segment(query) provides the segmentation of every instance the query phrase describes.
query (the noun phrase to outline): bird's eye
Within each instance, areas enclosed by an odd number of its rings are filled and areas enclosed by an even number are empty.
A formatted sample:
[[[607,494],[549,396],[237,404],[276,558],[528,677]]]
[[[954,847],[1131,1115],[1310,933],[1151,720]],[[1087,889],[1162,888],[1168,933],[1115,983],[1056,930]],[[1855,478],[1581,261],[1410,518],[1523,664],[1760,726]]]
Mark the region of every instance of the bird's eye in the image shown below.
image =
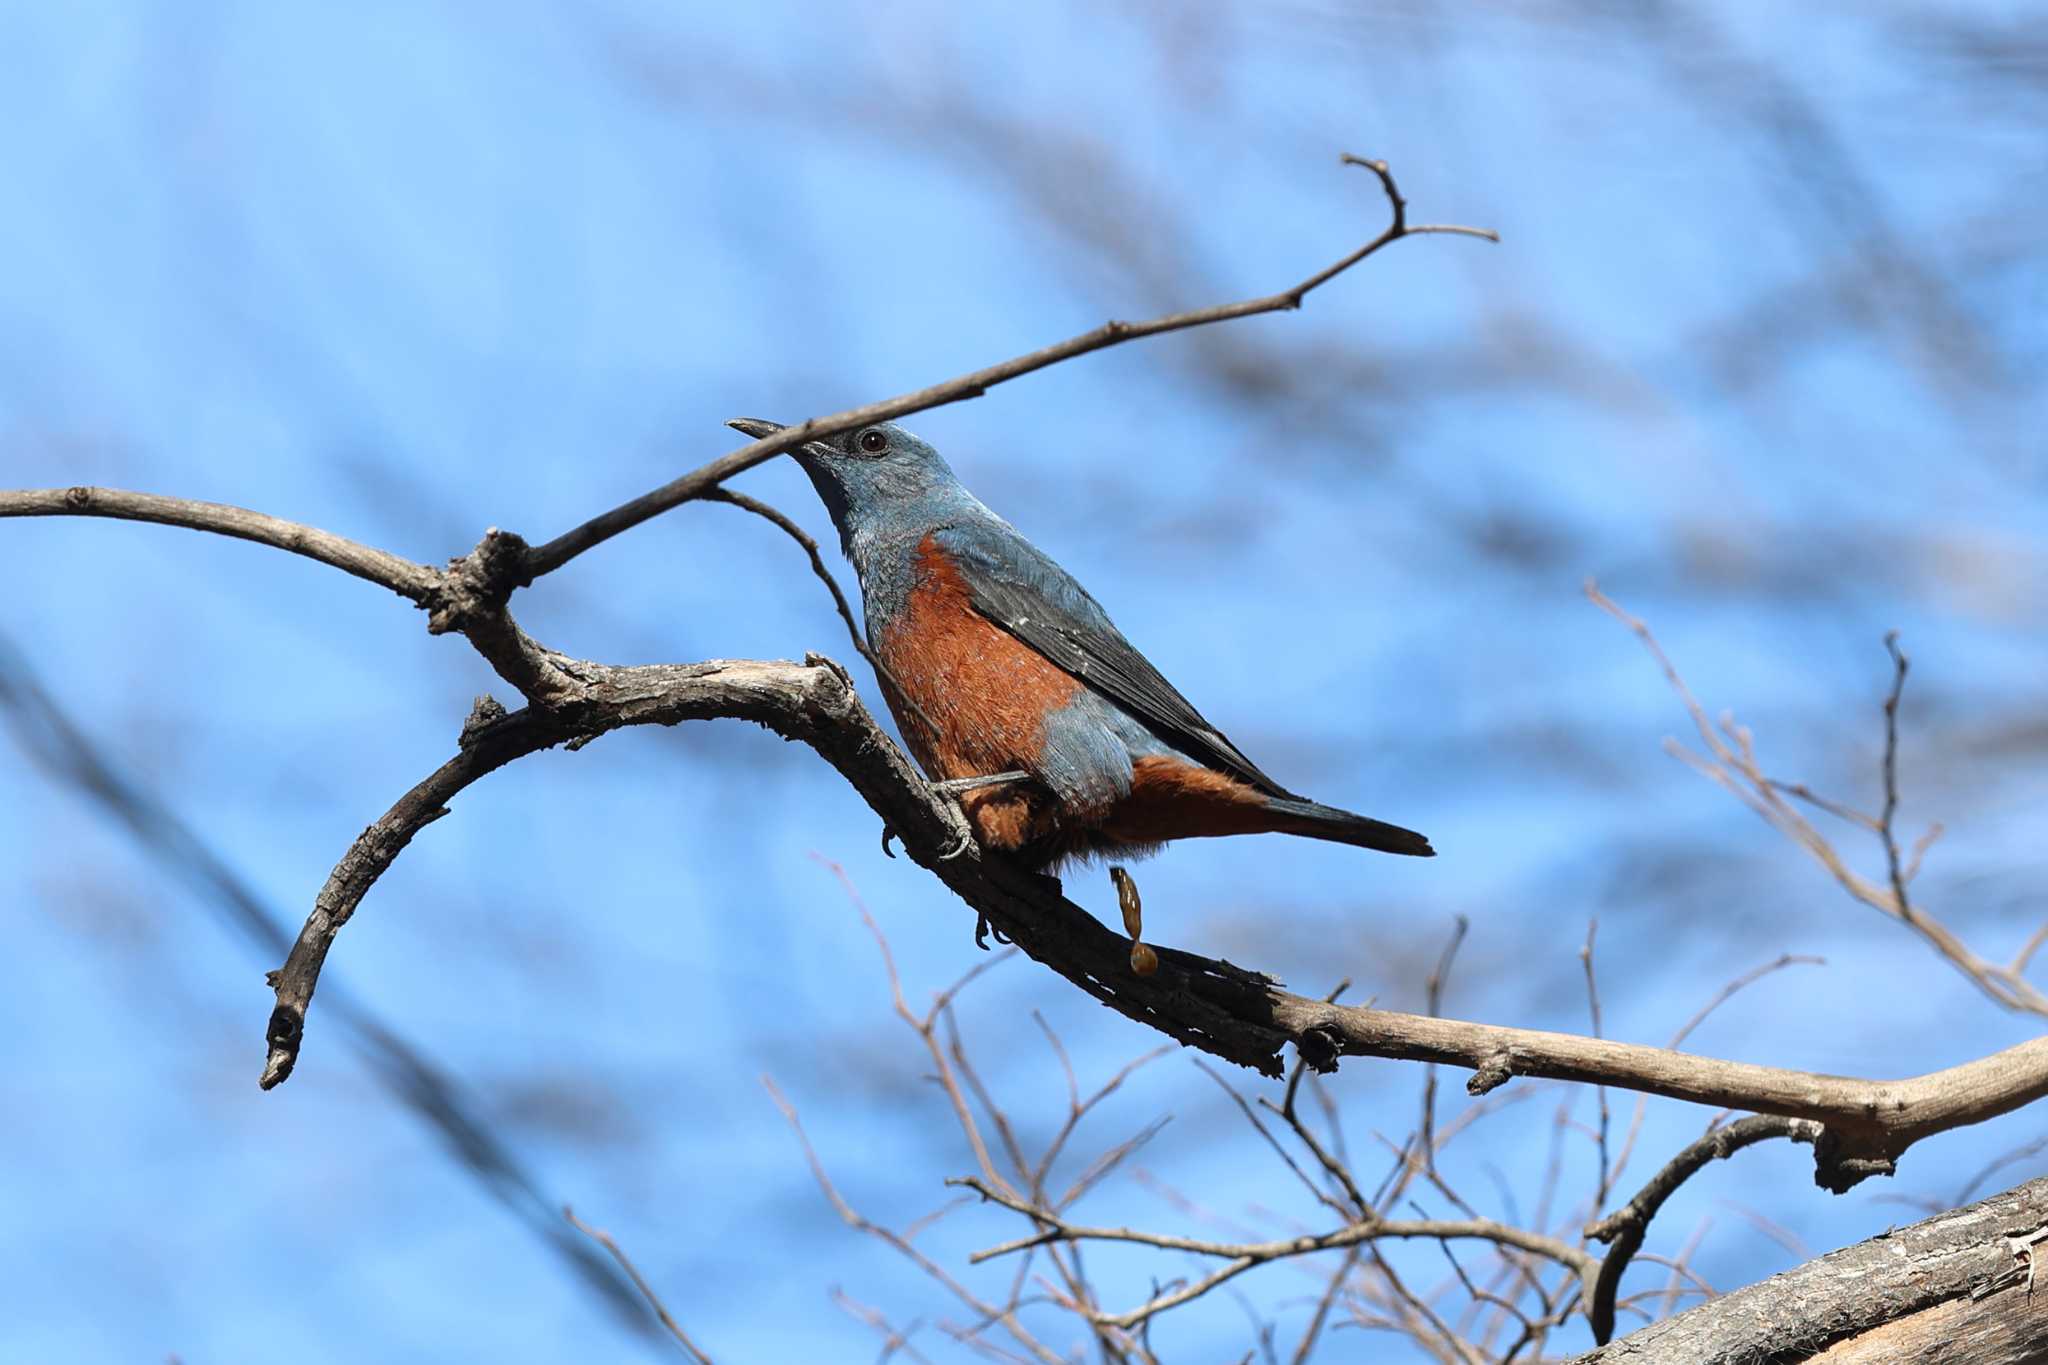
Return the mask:
[[[887,448],[888,442],[887,437],[879,430],[870,429],[861,433],[858,439],[859,448],[863,451],[872,454],[878,454]]]

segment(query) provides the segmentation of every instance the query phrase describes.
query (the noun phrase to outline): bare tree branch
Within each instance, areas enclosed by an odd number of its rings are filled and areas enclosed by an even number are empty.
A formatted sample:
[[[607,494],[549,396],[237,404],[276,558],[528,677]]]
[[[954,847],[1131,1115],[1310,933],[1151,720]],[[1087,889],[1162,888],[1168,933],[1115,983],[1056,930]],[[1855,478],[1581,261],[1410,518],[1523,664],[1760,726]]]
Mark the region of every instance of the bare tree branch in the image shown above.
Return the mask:
[[[879,679],[887,683],[899,700],[911,709],[936,733],[937,727],[907,689],[901,686],[882,659],[870,649],[842,590],[824,561],[817,542],[792,520],[772,505],[730,489],[718,488],[704,494],[701,500],[723,503],[753,513],[781,529],[805,551],[814,574],[828,590],[837,612],[846,626],[853,647],[869,665]]]
[[[1674,1051],[1717,1009],[1734,995],[1763,977],[1792,965],[1825,965],[1825,960],[1815,956],[1787,953],[1749,970],[1726,983],[1670,1037],[1666,1046]],[[1627,1168],[1646,1117],[1648,1096],[1639,1096],[1628,1131],[1614,1165],[1613,1179],[1617,1184]]]
[[[62,489],[0,491],[0,517],[81,516],[151,522],[243,539],[314,559],[424,604],[440,581],[440,571],[324,531],[231,505],[134,492],[79,486]]]
[[[814,574],[828,590],[837,612],[846,626],[853,647],[880,673],[884,672],[878,660],[870,653],[852,609],[837,580],[825,563],[816,541],[798,525],[772,505],[733,490],[720,488],[706,495],[704,500],[724,503],[749,512],[770,522],[791,537],[805,551]]]
[[[911,1338],[921,1326],[922,1322],[914,1322],[902,1329],[896,1328],[880,1310],[855,1300],[841,1289],[835,1288],[831,1295],[832,1301],[849,1315],[869,1326],[884,1338],[883,1348],[876,1365],[883,1365],[898,1353],[919,1365],[930,1365],[930,1360],[910,1344]]]
[[[1622,1274],[1642,1246],[1650,1222],[1672,1193],[1712,1160],[1725,1159],[1745,1147],[1777,1137],[1814,1144],[1823,1140],[1824,1130],[1812,1121],[1754,1114],[1710,1131],[1676,1155],[1622,1208],[1586,1228],[1587,1237],[1612,1244],[1595,1277],[1588,1300],[1588,1312],[1596,1342],[1604,1344],[1612,1338],[1617,1292]]]
[[[698,1365],[714,1365],[710,1357],[696,1345],[672,1315],[660,1297],[647,1282],[627,1254],[610,1234],[592,1226],[577,1217],[570,1206],[565,1205],[562,1210],[563,1217],[574,1227],[603,1247],[627,1275],[683,1352]]]
[[[1363,1245],[1380,1240],[1474,1238],[1514,1247],[1551,1259],[1589,1277],[1598,1268],[1594,1256],[1559,1239],[1483,1218],[1395,1220],[1367,1218],[1324,1233],[1253,1243],[1228,1243],[1125,1228],[1091,1227],[1070,1222],[1056,1212],[971,1176],[947,1182],[973,1190],[988,1200],[1038,1222],[1040,1232],[974,1253],[969,1263],[978,1263],[1046,1243],[1099,1241],[1144,1245],[1224,1260],[1226,1264],[1210,1274],[1121,1313],[1097,1313],[1091,1316],[1103,1324],[1126,1328],[1138,1326],[1154,1315],[1193,1300],[1251,1268],[1276,1260]]]
[[[1455,234],[1499,241],[1492,230],[1454,225],[1409,225],[1404,201],[1386,163],[1345,154],[1341,161],[1370,170],[1378,179],[1392,211],[1389,226],[1363,246],[1288,289],[1261,297],[1176,313],[1140,322],[1111,321],[1072,338],[919,390],[822,417],[811,418],[757,440],[591,520],[528,552],[512,586],[524,586],[605,540],[710,490],[732,477],[810,441],[978,396],[999,384],[1076,357],[1138,339],[1272,312],[1296,310],[1310,293],[1402,237],[1426,234]]]
[[[1896,763],[1896,713],[1908,666],[1892,634],[1885,642],[1893,663],[1893,682],[1885,703],[1886,743],[1882,769],[1884,807],[1880,817],[1862,814],[1814,796],[1802,785],[1781,783],[1767,774],[1757,756],[1752,735],[1726,714],[1718,724],[1709,718],[1645,623],[1605,596],[1590,579],[1584,589],[1590,600],[1628,627],[1646,647],[1686,709],[1706,751],[1704,755],[1667,740],[1671,752],[1736,797],[1778,831],[1808,851],[1854,899],[1909,927],[1992,999],[2007,1008],[2048,1018],[2048,997],[2022,974],[2037,944],[2023,949],[2012,964],[1996,964],[1978,955],[1940,921],[1908,899],[1907,886],[1936,830],[1930,830],[1903,868],[1892,825],[1897,802]],[[1883,886],[1854,871],[1828,838],[1783,797],[1788,793],[1878,834],[1888,866]]]
[[[798,1139],[814,1177],[829,1202],[849,1226],[873,1236],[907,1258],[985,1320],[1001,1323],[1033,1358],[1047,1365],[1064,1365],[1059,1355],[1037,1341],[1016,1317],[1016,1304],[1006,1307],[991,1304],[972,1292],[903,1236],[863,1216],[848,1203],[831,1180],[804,1131],[796,1111],[770,1079],[764,1076],[763,1085]]]
[[[1257,973],[1173,949],[1160,949],[1161,970],[1146,978],[1129,971],[1127,942],[1061,895],[1058,881],[1022,870],[974,844],[955,801],[928,786],[868,714],[839,666],[815,657],[804,665],[742,661],[620,668],[551,656],[554,668],[578,689],[572,699],[495,719],[481,706],[461,751],[366,830],[332,873],[276,985],[265,1084],[281,1081],[295,1062],[306,1008],[331,939],[393,857],[468,784],[516,758],[559,743],[577,747],[617,728],[723,717],[750,720],[817,749],[898,834],[910,855],[1024,950],[1115,1010],[1221,1058],[1278,1076],[1280,1047],[1292,1041],[1310,1066],[1327,1070],[1341,1054],[1448,1063],[1475,1069],[1467,1090],[1479,1095],[1518,1075],[1600,1083],[1701,1103],[1818,1120],[1835,1133],[1819,1178],[1844,1189],[1877,1168],[1843,1162],[1889,1163],[1919,1138],[2008,1112],[2048,1092],[2048,1037],[1911,1081],[1873,1082],[1710,1059],[1647,1046],[1351,1007],[1293,995]]]
[[[313,558],[391,589],[429,609],[432,633],[462,632],[507,680],[531,700],[544,701],[557,683],[504,612],[510,594],[592,547],[686,501],[706,497],[724,481],[812,440],[980,395],[995,385],[1073,358],[1133,340],[1299,307],[1308,294],[1397,240],[1422,234],[1454,234],[1499,240],[1491,230],[1451,225],[1407,223],[1406,204],[1385,162],[1345,155],[1343,163],[1367,168],[1377,177],[1392,213],[1387,228],[1361,247],[1281,293],[1134,322],[1113,321],[1064,341],[904,395],[784,427],[534,548],[517,536],[491,530],[470,554],[439,571],[313,528],[235,507],[186,499],[94,488],[0,491],[0,516],[81,515],[151,521],[248,539]],[[795,529],[752,500],[728,498],[785,526]]]

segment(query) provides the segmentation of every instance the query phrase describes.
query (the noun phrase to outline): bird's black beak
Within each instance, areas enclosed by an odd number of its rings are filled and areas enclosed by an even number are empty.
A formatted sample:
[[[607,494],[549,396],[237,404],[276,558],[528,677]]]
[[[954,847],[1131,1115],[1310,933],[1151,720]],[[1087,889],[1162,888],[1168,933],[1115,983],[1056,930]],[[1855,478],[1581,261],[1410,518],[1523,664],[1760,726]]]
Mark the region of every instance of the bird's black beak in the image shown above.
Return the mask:
[[[787,429],[784,424],[753,418],[737,418],[728,420],[727,426],[753,439],[761,439]],[[828,456],[836,453],[827,443],[813,441],[792,451],[791,455]]]
[[[784,429],[783,424],[752,418],[736,418],[728,421],[727,426],[754,439],[762,439]]]

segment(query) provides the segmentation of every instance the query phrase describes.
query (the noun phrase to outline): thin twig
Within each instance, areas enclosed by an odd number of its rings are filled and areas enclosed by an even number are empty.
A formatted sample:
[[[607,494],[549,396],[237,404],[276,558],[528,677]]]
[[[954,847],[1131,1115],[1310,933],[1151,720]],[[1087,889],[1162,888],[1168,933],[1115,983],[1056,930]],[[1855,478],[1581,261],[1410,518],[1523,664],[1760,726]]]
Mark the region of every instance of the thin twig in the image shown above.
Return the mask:
[[[871,649],[837,580],[825,562],[817,542],[796,523],[771,505],[734,490],[720,487],[703,494],[702,500],[724,503],[761,517],[785,532],[805,551],[814,574],[826,587],[846,628],[853,647],[870,666],[895,699],[909,709],[933,733],[938,733],[938,728],[913,695],[901,686],[882,658]]]
[[[1597,1147],[1598,1159],[1598,1174],[1592,1208],[1596,1214],[1604,1207],[1611,1190],[1611,1168],[1609,1142],[1611,1117],[1606,1085],[1596,1085],[1595,1090],[1598,1113]],[[1594,963],[1594,951],[1598,918],[1589,919],[1587,932],[1580,954],[1586,986],[1592,1034],[1595,1038],[1604,1037],[1601,1007]]]
[[[832,1182],[802,1126],[796,1111],[768,1076],[762,1076],[762,1084],[798,1140],[814,1178],[832,1207],[850,1227],[875,1237],[912,1262],[974,1312],[1003,1325],[1013,1338],[1043,1365],[1064,1365],[1063,1359],[1028,1332],[1012,1308],[1002,1308],[985,1302],[897,1232],[867,1218],[852,1207]]]
[[[1424,1300],[1410,1291],[1377,1246],[1370,1246],[1368,1254],[1404,1309],[1423,1324],[1434,1337],[1410,1329],[1414,1339],[1425,1347],[1436,1341],[1443,1347],[1443,1358],[1461,1365],[1485,1365],[1474,1348],[1448,1326]]]
[[[563,1205],[562,1215],[571,1225],[604,1248],[627,1275],[683,1352],[698,1365],[712,1365],[711,1358],[698,1347],[672,1315],[661,1298],[648,1283],[623,1249],[611,1235],[579,1219],[570,1206]]]
[[[958,1124],[985,1178],[1004,1184],[973,1116],[956,1072],[937,1035],[936,1022],[956,993],[999,959],[983,959],[951,987],[940,993],[931,1011],[920,1019],[909,1007],[889,943],[841,864],[820,858],[833,873],[878,947],[887,977],[895,1013],[921,1040],[934,1067],[934,1078],[947,1097]]]
[[[770,522],[796,541],[806,553],[814,574],[826,587],[843,622],[854,647],[879,673],[885,671],[870,652],[847,598],[823,558],[817,542],[796,523],[771,505],[735,490],[720,488],[703,495],[703,500],[723,503],[749,512]]]
[[[1734,1200],[1723,1198],[1718,1203],[1731,1210],[1795,1258],[1797,1264],[1813,1259],[1814,1252],[1806,1242],[1790,1229],[1754,1208]]]
[[[1454,930],[1426,981],[1426,1013],[1432,1017],[1441,1017],[1443,997],[1455,957],[1469,930],[1469,918],[1461,913],[1456,917]],[[1436,1066],[1426,1066],[1421,1104],[1421,1132],[1419,1149],[1424,1168],[1434,1171],[1435,1153],[1435,1113],[1438,1076]]]
[[[1675,1051],[1717,1009],[1740,991],[1766,976],[1793,965],[1826,965],[1826,959],[1817,956],[1786,953],[1737,976],[1726,983],[1672,1035],[1666,1046]],[[1613,1180],[1618,1183],[1630,1160],[1646,1116],[1647,1097],[1638,1095],[1628,1131],[1614,1165]]]
[[[1878,830],[1886,856],[1888,876],[1899,915],[1910,923],[1914,917],[1901,860],[1901,853],[1894,832],[1894,822],[1899,799],[1897,774],[1898,712],[1911,661],[1898,644],[1899,633],[1894,629],[1884,636],[1884,645],[1894,667],[1893,685],[1884,702],[1885,740],[1881,764],[1883,801]]]
[[[1826,959],[1816,955],[1785,953],[1730,980],[1674,1033],[1667,1046],[1675,1050],[1716,1010],[1734,995],[1764,977],[1793,965],[1826,966]]]
[[[1588,598],[1635,634],[1679,698],[1702,742],[1704,754],[1667,741],[1669,751],[1728,792],[1781,833],[1806,850],[1855,900],[1907,926],[1993,1000],[2007,1008],[2048,1018],[2048,997],[2022,976],[2024,963],[2004,966],[1981,957],[1925,908],[1912,903],[1907,891],[1934,833],[1922,837],[1911,858],[1902,858],[1893,825],[1900,794],[1897,780],[1898,712],[1909,667],[1894,633],[1885,638],[1893,674],[1884,705],[1885,745],[1880,767],[1884,803],[1879,817],[1863,817],[1857,822],[1876,830],[1887,866],[1883,885],[1854,871],[1825,835],[1784,797],[1792,788],[1765,773],[1748,732],[1727,719],[1716,725],[1683,680],[1645,623],[1613,602],[1589,579],[1584,587]]]
[[[1093,1313],[1090,1320],[1127,1329],[1200,1296],[1257,1266],[1278,1260],[1367,1244],[1380,1240],[1470,1238],[1515,1247],[1571,1267],[1576,1274],[1591,1275],[1597,1264],[1594,1257],[1562,1240],[1483,1218],[1455,1220],[1430,1219],[1351,1222],[1330,1231],[1265,1242],[1219,1242],[1125,1228],[1096,1227],[1073,1223],[1054,1211],[971,1177],[948,1180],[1037,1223],[1038,1232],[973,1253],[970,1264],[1057,1242],[1118,1242],[1192,1253],[1227,1262],[1216,1270],[1123,1313]]]
[[[899,1353],[919,1365],[930,1365],[929,1359],[911,1345],[911,1339],[923,1325],[922,1320],[914,1321],[906,1328],[897,1329],[880,1310],[856,1300],[835,1285],[830,1294],[832,1302],[850,1316],[870,1327],[885,1339],[882,1351],[875,1365],[884,1365]]]
[[[1198,1060],[1195,1065],[1227,1094],[1246,1120],[1308,1192],[1318,1201],[1343,1217],[1356,1218],[1360,1214],[1333,1198],[1309,1176],[1273,1133],[1259,1118],[1248,1101],[1215,1070]]]
[[[1362,1249],[1354,1247],[1347,1250],[1318,1300],[1291,1358],[1290,1365],[1305,1365],[1314,1353],[1335,1300],[1360,1259]]]
[[[1980,1187],[1995,1173],[2011,1165],[2032,1159],[2048,1149],[2048,1135],[2044,1135],[2005,1153],[1984,1166],[1963,1185],[1957,1195],[1947,1203],[1938,1203],[1928,1212],[1937,1214],[1948,1208],[1959,1207],[1970,1202]]]
[[[1622,1208],[1587,1227],[1586,1236],[1612,1245],[1594,1277],[1587,1300],[1589,1317],[1596,1341],[1604,1345],[1613,1335],[1616,1295],[1623,1272],[1640,1250],[1649,1225],[1665,1201],[1690,1177],[1715,1159],[1725,1159],[1745,1147],[1778,1137],[1817,1145],[1824,1133],[1819,1125],[1803,1120],[1753,1115],[1711,1131],[1678,1153]]]

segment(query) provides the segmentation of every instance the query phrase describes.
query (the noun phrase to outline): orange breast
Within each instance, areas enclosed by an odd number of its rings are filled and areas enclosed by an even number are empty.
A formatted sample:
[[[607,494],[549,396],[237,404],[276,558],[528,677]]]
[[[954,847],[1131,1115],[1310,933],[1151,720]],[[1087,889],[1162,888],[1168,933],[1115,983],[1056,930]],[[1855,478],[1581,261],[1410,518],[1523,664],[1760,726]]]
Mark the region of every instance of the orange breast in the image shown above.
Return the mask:
[[[904,612],[878,635],[876,651],[891,676],[883,680],[884,695],[911,750],[934,778],[957,778],[1040,768],[1046,715],[1070,701],[1083,684],[974,610],[968,588],[944,551],[927,535],[916,553],[914,582]],[[985,844],[1010,850],[1046,837],[1055,826],[1051,793],[1037,784],[1015,784],[966,794],[961,802]]]

